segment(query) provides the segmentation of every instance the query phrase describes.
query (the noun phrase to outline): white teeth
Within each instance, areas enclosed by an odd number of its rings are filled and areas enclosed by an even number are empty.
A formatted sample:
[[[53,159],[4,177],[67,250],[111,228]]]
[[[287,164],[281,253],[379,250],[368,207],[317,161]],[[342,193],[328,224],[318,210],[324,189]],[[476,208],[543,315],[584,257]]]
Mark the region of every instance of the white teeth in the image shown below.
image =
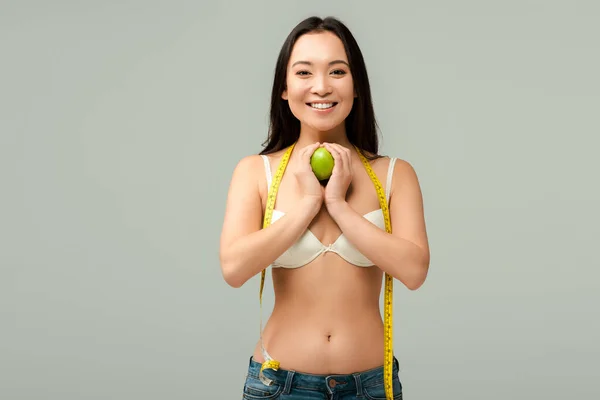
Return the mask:
[[[311,107],[318,109],[327,109],[333,107],[334,104],[332,103],[311,103]]]

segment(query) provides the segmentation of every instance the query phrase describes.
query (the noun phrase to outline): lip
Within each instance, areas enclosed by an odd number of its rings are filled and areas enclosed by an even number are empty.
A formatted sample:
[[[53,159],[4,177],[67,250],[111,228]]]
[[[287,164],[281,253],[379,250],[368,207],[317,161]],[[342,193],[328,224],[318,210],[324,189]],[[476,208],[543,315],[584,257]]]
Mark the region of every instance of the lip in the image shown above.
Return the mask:
[[[307,102],[306,105],[309,108],[313,111],[319,113],[324,114],[332,112],[338,104],[338,102],[334,101],[315,101],[313,102]],[[333,103],[333,106],[329,108],[325,109],[320,109],[314,108],[310,105],[313,104],[327,104],[329,103]]]

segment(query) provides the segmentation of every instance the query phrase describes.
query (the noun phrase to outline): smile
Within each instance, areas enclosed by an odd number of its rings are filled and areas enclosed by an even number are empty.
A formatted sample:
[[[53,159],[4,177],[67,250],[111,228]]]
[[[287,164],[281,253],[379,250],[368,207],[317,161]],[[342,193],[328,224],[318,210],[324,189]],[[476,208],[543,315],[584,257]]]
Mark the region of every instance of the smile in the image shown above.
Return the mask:
[[[314,109],[321,110],[327,110],[333,108],[333,107],[338,104],[335,102],[332,102],[328,103],[307,103],[308,106]]]

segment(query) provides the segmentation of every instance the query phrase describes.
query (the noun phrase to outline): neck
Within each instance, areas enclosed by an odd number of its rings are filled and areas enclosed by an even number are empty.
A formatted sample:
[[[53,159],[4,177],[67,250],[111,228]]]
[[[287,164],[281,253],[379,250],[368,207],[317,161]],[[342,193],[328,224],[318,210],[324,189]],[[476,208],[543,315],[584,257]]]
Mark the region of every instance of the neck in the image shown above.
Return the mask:
[[[298,141],[296,147],[301,148],[316,142],[325,143],[323,142],[335,143],[348,148],[353,147],[347,137],[344,125],[343,123],[337,127],[328,131],[319,131],[307,126],[302,126]]]

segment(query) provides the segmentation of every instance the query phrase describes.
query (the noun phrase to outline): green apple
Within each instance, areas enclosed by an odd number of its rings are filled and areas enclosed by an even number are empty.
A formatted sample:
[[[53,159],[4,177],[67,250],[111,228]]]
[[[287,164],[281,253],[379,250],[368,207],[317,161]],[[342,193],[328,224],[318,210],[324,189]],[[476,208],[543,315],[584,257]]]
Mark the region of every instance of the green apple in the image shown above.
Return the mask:
[[[315,175],[319,181],[325,180],[329,178],[333,172],[334,164],[334,159],[330,152],[324,148],[321,147],[315,150],[310,159],[310,164]]]

